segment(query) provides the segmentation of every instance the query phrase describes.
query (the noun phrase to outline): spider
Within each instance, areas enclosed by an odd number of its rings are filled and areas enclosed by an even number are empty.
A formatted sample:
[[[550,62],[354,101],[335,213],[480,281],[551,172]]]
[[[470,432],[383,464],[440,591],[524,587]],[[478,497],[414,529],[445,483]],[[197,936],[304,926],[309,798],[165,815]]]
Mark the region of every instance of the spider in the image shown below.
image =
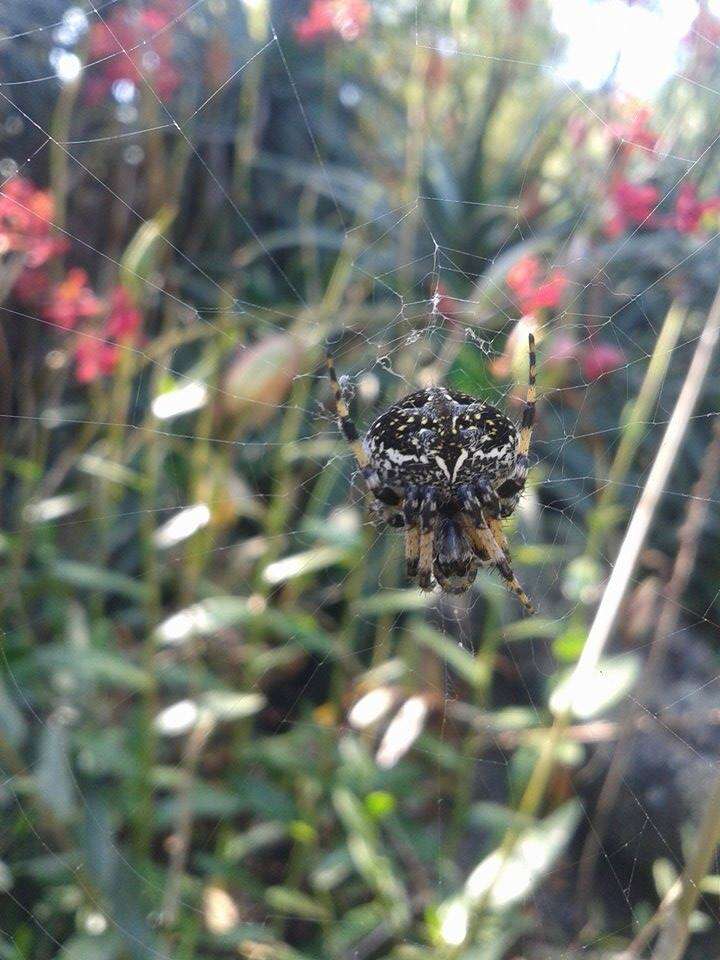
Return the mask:
[[[378,502],[381,518],[391,527],[404,529],[407,576],[426,591],[434,588],[433,577],[445,593],[462,594],[470,588],[481,566],[495,566],[507,585],[530,614],[536,610],[513,572],[507,541],[500,521],[513,513],[526,483],[529,465],[528,457],[535,412],[535,341],[529,333],[529,381],[520,429],[499,410],[469,395],[439,386],[411,393],[377,417],[361,441],[336,375],[332,357],[328,353],[327,366],[333,391],[338,424],[355,457],[368,488]]]

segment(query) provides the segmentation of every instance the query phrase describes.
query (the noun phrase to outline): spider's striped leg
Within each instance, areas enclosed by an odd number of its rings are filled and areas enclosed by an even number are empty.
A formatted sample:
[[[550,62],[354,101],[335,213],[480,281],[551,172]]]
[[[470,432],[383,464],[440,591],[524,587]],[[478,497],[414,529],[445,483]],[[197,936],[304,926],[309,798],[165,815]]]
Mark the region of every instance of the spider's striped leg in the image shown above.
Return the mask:
[[[535,415],[536,397],[536,363],[535,342],[533,334],[528,333],[529,363],[528,386],[522,417],[520,434],[518,442],[518,455],[526,458],[529,451]]]
[[[488,526],[494,538],[508,559],[511,560],[509,544],[506,536],[499,519],[489,518],[488,521]]]
[[[420,529],[418,575],[418,584],[422,590],[431,590],[433,583],[432,578],[434,530],[437,512],[437,496],[434,487],[429,487],[425,489],[420,509]]]
[[[504,552],[495,540],[488,527],[484,525],[476,526],[468,516],[463,515],[463,526],[469,538],[479,551],[483,551],[489,554],[508,587],[519,599],[525,609],[532,614],[536,612],[534,605],[527,595],[514,574],[511,565]]]
[[[386,506],[395,507],[401,505],[402,497],[391,487],[383,485],[381,480],[361,442],[358,431],[351,417],[339,384],[332,357],[329,353],[326,357],[327,370],[333,391],[337,419],[341,431],[349,445],[361,470],[364,479],[371,492]]]
[[[420,530],[419,526],[421,503],[421,491],[416,485],[409,485],[405,491],[403,509],[405,524],[405,541],[406,573],[408,578],[413,579],[417,576],[419,563],[420,539]]]
[[[480,479],[474,482],[470,488],[477,498],[483,514],[494,538],[509,559],[510,555],[508,542],[499,520],[501,513],[501,501],[489,481]]]
[[[351,417],[339,384],[332,356],[327,354],[326,361],[330,382],[333,390],[336,413],[340,429],[353,452],[360,468],[364,471],[369,467],[370,461],[368,456],[361,443],[357,429]]]
[[[463,508],[462,519],[463,527],[468,537],[480,556],[488,556],[496,566],[511,591],[516,594],[525,608],[530,613],[535,613],[535,608],[517,579],[513,571],[509,560],[505,552],[497,542],[486,522],[477,498],[471,489],[465,487],[459,492]]]
[[[516,457],[515,468],[512,475],[496,489],[500,499],[500,516],[505,517],[510,516],[515,509],[520,495],[524,489],[529,469],[529,451],[535,417],[536,397],[536,360],[534,336],[531,332],[528,336],[529,346],[529,371],[527,395],[522,415],[520,431],[516,447]]]

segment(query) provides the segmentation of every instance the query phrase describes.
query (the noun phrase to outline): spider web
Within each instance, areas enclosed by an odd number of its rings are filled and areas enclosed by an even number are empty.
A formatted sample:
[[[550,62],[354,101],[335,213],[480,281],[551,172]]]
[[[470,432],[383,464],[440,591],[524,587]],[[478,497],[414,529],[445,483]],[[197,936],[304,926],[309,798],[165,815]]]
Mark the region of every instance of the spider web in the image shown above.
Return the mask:
[[[618,129],[612,93],[588,91],[563,72],[561,43],[551,39],[536,60],[527,33],[548,29],[531,3],[495,3],[488,23],[470,32],[457,7],[376,4],[365,37],[344,20],[316,45],[302,47],[293,31],[305,11],[182,0],[148,32],[127,38],[112,2],[33,4],[30,18],[5,4],[2,179],[71,184],[65,219],[54,218],[66,266],[83,265],[97,290],[122,278],[149,317],[144,339],[118,344],[115,375],[84,387],[74,383],[77,343],[105,345],[103,330],[82,323],[70,329],[8,296],[2,307],[16,392],[7,410],[6,600],[3,781],[2,957],[247,956],[420,957],[455,948],[465,922],[456,900],[514,823],[513,814],[537,753],[527,732],[548,727],[550,688],[575,659],[674,406],[717,282],[717,220],[712,209],[688,236],[670,222],[688,183],[714,194],[720,131],[692,98],[719,96],[716,39],[693,24],[699,66],[686,50],[653,103],[654,143]],[[696,570],[717,571],[717,490],[694,490],[719,400],[712,380],[703,393],[629,592],[631,599],[601,675],[613,678],[613,707],[573,727],[533,833],[520,835],[520,879],[495,884],[474,936],[483,956],[592,956],[634,937],[684,861],[718,757],[712,695],[717,598],[712,576],[694,578],[678,598],[667,589],[683,517],[694,503],[708,506]],[[327,341],[352,392],[359,427],[411,389],[442,381],[482,396],[517,418],[527,379],[522,337],[530,326],[538,336],[540,396],[529,486],[508,529],[516,570],[541,612],[528,622],[489,570],[466,598],[421,597],[403,581],[401,537],[372,525],[361,480],[334,424],[320,356]],[[522,153],[506,160],[513,177],[453,182],[441,164],[468,145],[447,92],[456,83],[469,117],[481,83],[525,92],[524,126],[509,109],[487,120],[523,131]],[[595,884],[606,913],[583,921],[571,909],[585,838],[596,830],[597,799],[624,714],[634,706],[640,732],[598,849]],[[619,476],[612,467],[673,300],[687,312],[662,371],[629,467]],[[186,170],[172,230],[136,186],[158,145]],[[667,643],[670,666],[647,698],[638,693],[637,665],[651,646],[654,611],[663,602],[680,614]],[[656,186],[652,201],[610,237],[610,184],[631,151],[633,181]],[[327,49],[327,70],[349,73],[336,87],[356,154],[345,165],[330,109],[318,109],[314,66]],[[508,274],[531,257],[542,284],[561,273],[565,287],[557,303],[526,315]],[[82,98],[90,82],[109,73],[104,115]],[[92,61],[84,44],[98,25],[112,48]],[[703,893],[698,926],[718,921],[717,903]],[[261,122],[266,110],[285,127],[287,145]],[[162,75],[164,57],[182,60],[183,76]],[[382,82],[403,108],[390,111],[381,99]],[[548,863],[551,824],[564,840]],[[588,553],[589,525],[607,529]],[[558,148],[536,161],[550,130]],[[236,173],[248,155],[254,180]],[[264,140],[243,122],[248,108]],[[503,165],[489,148],[487,169]]]

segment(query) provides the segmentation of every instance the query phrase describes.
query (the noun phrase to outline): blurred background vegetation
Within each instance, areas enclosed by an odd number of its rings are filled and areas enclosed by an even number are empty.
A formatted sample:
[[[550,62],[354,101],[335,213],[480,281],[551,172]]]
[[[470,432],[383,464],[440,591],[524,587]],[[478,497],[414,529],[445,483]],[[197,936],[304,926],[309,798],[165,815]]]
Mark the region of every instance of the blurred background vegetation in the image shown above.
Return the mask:
[[[720,533],[716,504],[718,377],[708,378],[593,691],[547,756],[553,697],[579,655],[620,541],[670,415],[718,281],[720,25],[710,3],[693,3],[674,72],[643,100],[623,90],[616,70],[589,90],[561,71],[568,43],[545,0],[310,0],[97,0],[0,3],[0,421],[4,470],[0,551],[4,600],[0,684],[0,959],[249,958],[253,960],[486,960],[590,957],[641,956],[647,924],[685,864],[720,753],[715,701]],[[327,340],[353,385],[360,425],[414,386],[441,381],[490,399],[517,417],[524,388],[526,329],[538,337],[540,402],[529,488],[508,530],[517,571],[541,610],[530,620],[489,571],[463,601],[420,594],[403,580],[401,538],[373,526],[354,464],[334,425],[321,357]],[[687,956],[717,955],[720,876],[705,877]],[[577,0],[601,18],[626,5],[641,17],[672,19],[669,3]],[[607,774],[619,743],[629,759],[614,790]]]

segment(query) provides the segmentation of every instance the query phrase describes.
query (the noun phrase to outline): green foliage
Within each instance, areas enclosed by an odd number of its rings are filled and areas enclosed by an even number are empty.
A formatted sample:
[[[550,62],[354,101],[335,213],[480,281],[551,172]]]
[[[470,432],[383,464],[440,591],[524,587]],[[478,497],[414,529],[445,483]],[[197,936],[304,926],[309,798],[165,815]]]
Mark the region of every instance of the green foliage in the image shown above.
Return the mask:
[[[49,186],[76,242],[54,267],[86,263],[94,285],[122,286],[143,318],[142,338],[123,342],[112,374],[79,384],[76,348],[88,331],[47,326],[17,301],[13,257],[0,260],[0,292],[9,319],[28,318],[28,329],[5,328],[20,372],[8,397],[1,558],[4,591],[0,725],[3,831],[0,847],[0,960],[124,960],[142,958],[284,960],[492,960],[546,935],[565,951],[562,925],[546,930],[542,894],[568,882],[568,852],[581,819],[569,778],[587,755],[579,735],[551,743],[553,711],[584,643],[598,594],[682,377],[718,272],[704,237],[647,228],[608,238],[602,219],[612,150],[607,121],[593,126],[581,150],[567,132],[578,96],[551,74],[558,46],[542,2],[518,19],[502,0],[424,4],[418,44],[413,9],[377,2],[369,36],[302,47],[293,37],[289,5],[278,5],[279,44],[264,4],[210,4],[178,32],[198,62],[226,72],[186,78],[174,108],[193,147],[176,135],[160,102],[140,91],[142,161],[121,162],[118,109],[53,100],[54,123],[67,123],[78,151],[70,190],[58,171],[63,149],[54,145]],[[436,378],[519,411],[511,396],[526,376],[508,270],[532,256],[561,270],[570,290],[565,305],[536,309],[541,394],[533,470],[521,509],[506,525],[516,568],[539,602],[540,616],[527,621],[492,571],[482,570],[468,606],[449,609],[403,583],[401,540],[369,524],[351,462],[332,419],[321,349],[331,339],[342,373],[359,374],[359,422],[414,384]],[[608,658],[575,714],[581,721],[611,718],[638,678],[639,660],[628,654]],[[675,153],[695,157],[717,111],[713,99],[672,90],[657,107],[657,128],[679,115]],[[680,344],[650,389],[639,421],[632,414],[664,318],[676,298],[684,303]],[[717,517],[712,518],[687,605],[709,623],[719,574]],[[700,416],[672,482],[681,493],[694,478],[708,435]],[[666,503],[651,546],[672,556],[683,496]],[[623,351],[619,371],[587,375],[587,351],[605,338]],[[531,810],[523,806],[548,742],[548,786]],[[617,103],[605,90],[588,96],[582,119],[610,116]],[[653,877],[661,897],[677,873],[658,860]],[[700,181],[716,188],[718,157],[711,150]],[[719,409],[716,380],[703,395],[704,413]],[[461,37],[466,57],[428,40]],[[120,197],[132,172],[134,217]],[[602,497],[603,480],[614,469],[612,498]],[[563,335],[571,340],[571,358],[558,355]]]

